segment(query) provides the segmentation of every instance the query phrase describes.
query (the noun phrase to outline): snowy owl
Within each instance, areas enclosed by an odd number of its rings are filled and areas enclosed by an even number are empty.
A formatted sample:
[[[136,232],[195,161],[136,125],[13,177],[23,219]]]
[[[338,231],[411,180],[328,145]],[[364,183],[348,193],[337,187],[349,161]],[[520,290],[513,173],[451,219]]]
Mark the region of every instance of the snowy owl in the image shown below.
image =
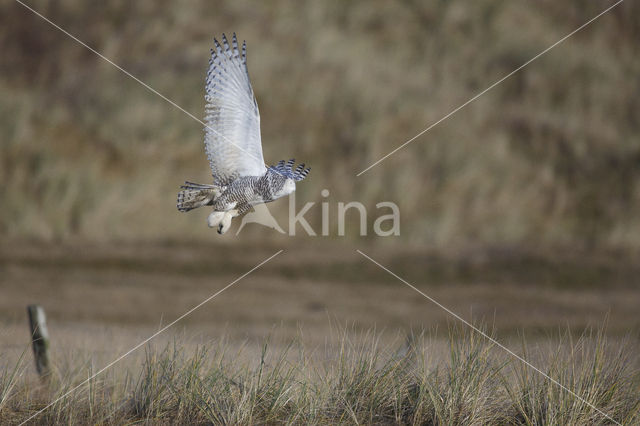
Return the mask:
[[[212,49],[205,85],[205,148],[213,176],[213,184],[199,184],[186,181],[178,194],[177,207],[179,211],[184,212],[203,206],[214,206],[207,220],[209,227],[217,227],[218,233],[223,234],[230,228],[232,218],[242,215],[252,210],[255,205],[270,202],[290,194],[296,190],[295,182],[303,180],[311,169],[302,164],[294,168],[295,160],[281,161],[273,166],[265,167],[261,143],[259,110],[250,82],[246,60],[246,42],[239,52],[237,38],[233,35],[231,46],[223,33],[222,45],[214,38],[216,50]]]

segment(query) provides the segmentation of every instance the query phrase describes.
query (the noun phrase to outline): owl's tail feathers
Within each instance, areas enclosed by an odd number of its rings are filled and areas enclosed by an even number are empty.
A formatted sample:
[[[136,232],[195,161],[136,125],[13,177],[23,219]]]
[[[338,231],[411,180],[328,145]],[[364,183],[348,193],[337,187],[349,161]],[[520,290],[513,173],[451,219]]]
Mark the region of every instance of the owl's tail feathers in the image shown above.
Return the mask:
[[[200,184],[186,181],[184,185],[181,186],[181,191],[178,192],[177,201],[177,209],[182,212],[186,212],[194,209],[200,207],[210,204],[219,196],[221,192],[220,188],[214,185]]]

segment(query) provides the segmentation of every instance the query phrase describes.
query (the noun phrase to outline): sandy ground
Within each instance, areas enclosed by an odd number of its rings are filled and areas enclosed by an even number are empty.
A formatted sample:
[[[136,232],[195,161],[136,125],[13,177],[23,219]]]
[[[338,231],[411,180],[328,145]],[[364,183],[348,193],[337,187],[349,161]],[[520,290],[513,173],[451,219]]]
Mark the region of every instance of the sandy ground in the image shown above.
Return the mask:
[[[219,245],[161,244],[96,245],[86,244],[34,244],[25,242],[0,245],[0,347],[6,362],[30,347],[25,306],[39,302],[47,312],[53,350],[60,359],[91,355],[97,366],[109,361],[217,292],[278,251],[279,247]],[[315,349],[335,340],[341,326],[357,332],[376,329],[391,346],[400,349],[409,330],[427,330],[435,336],[442,336],[457,319],[354,251],[356,247],[323,243],[314,246],[290,247],[253,273],[249,274],[154,339],[155,344],[163,345],[178,337],[183,344],[197,344],[226,338],[234,348],[244,345],[257,350],[267,337],[282,343],[297,337]],[[483,252],[434,253],[427,251],[366,247],[362,250],[460,316],[493,329],[497,339],[517,345],[521,335],[529,342],[541,342],[567,328],[577,335],[589,326],[598,326],[607,321],[607,334],[615,340],[628,336],[635,345],[639,341],[640,315],[637,309],[640,292],[633,264],[613,257],[591,258],[582,265],[573,257],[558,258],[519,253]]]

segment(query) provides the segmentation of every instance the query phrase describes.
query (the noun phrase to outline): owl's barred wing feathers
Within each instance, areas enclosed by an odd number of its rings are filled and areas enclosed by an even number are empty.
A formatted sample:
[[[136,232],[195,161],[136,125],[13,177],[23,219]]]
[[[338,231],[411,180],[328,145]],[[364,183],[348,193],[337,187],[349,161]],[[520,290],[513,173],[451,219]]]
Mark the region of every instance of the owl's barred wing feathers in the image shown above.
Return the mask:
[[[205,96],[206,103],[205,112],[205,148],[216,185],[225,185],[241,176],[259,176],[266,173],[261,144],[259,111],[250,82],[246,61],[246,46],[244,42],[240,53],[237,40],[234,32],[231,47],[224,33],[222,37],[223,46],[214,38],[216,48],[211,50],[211,57],[206,79]]]

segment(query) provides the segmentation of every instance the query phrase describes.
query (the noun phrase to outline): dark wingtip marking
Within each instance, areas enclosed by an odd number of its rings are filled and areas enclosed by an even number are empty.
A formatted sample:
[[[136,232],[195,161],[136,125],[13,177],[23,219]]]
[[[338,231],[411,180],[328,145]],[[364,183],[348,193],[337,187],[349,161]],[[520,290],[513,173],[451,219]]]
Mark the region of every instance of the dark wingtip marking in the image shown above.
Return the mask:
[[[215,37],[214,38],[214,43],[216,47],[216,55],[218,55],[222,54],[222,47],[221,45]]]
[[[269,166],[273,171],[285,177],[300,181],[304,179],[310,171],[312,167],[305,168],[305,163],[302,163],[293,170],[293,165],[296,159],[289,159],[285,165],[284,160],[280,160],[275,166]]]

